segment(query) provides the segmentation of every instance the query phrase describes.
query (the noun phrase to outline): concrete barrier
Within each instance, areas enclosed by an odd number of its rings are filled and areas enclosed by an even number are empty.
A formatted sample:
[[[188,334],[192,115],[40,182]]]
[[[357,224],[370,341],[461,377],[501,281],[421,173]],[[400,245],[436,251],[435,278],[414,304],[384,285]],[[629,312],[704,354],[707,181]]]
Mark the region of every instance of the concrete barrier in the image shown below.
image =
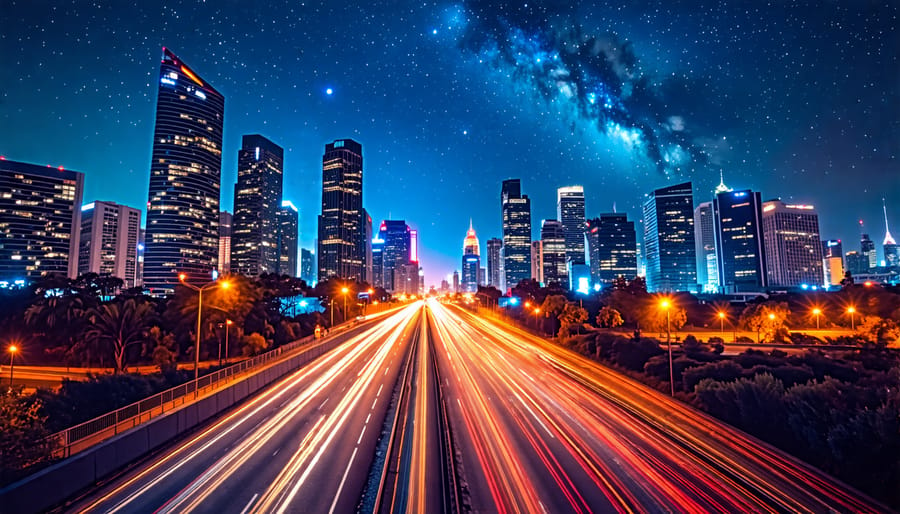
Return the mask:
[[[191,430],[199,424],[228,409],[321,355],[338,346],[335,342],[330,342],[326,348],[313,354],[300,354],[232,384],[215,394],[186,405],[129,430],[23,479],[0,490],[0,514],[12,513],[21,514],[46,511],[110,475],[119,469],[179,436]]]

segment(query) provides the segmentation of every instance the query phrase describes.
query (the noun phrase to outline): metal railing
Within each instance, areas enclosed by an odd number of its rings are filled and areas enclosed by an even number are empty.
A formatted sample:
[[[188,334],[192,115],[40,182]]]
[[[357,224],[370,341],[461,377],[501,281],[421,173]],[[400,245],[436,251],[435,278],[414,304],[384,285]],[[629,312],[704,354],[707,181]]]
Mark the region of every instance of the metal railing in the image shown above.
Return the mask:
[[[199,397],[201,395],[220,389],[242,375],[249,375],[268,364],[283,358],[288,354],[307,346],[299,353],[308,357],[300,364],[304,364],[330,350],[335,346],[336,339],[327,338],[318,344],[313,344],[315,336],[308,336],[265,353],[192,380],[56,433],[49,438],[56,446],[52,456],[63,458],[88,448],[125,430],[132,428]]]

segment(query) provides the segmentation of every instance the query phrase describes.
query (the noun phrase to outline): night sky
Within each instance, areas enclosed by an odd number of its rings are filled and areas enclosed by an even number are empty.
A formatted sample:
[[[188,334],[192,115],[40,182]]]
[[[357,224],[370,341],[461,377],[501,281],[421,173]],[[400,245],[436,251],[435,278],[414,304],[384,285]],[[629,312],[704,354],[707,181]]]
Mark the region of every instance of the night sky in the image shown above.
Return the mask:
[[[86,173],[85,202],[104,199],[142,208],[146,204],[159,60],[165,45],[226,96],[222,208],[230,211],[241,135],[260,132],[285,148],[285,196],[301,208],[301,245],[311,248],[321,199],[321,160],[324,144],[338,138],[356,138],[364,148],[364,203],[375,219],[403,219],[419,230],[422,260],[429,286],[457,267],[470,216],[484,248],[486,238],[500,236],[499,192],[502,179],[518,177],[532,202],[535,237],[542,218],[555,218],[556,187],[577,184],[585,186],[588,217],[615,209],[639,220],[641,197],[652,189],[688,179],[694,182],[695,202],[708,200],[722,170],[729,187],[761,189],[764,200],[776,197],[819,207],[822,238],[843,238],[845,251],[858,248],[858,219],[864,219],[880,254],[884,230],[880,199],[885,196],[895,238],[900,236],[900,40],[897,1],[746,1],[570,2],[575,8],[536,2],[492,4],[485,2],[270,2],[165,2],[60,2],[0,0],[0,154],[9,159],[64,166]]]

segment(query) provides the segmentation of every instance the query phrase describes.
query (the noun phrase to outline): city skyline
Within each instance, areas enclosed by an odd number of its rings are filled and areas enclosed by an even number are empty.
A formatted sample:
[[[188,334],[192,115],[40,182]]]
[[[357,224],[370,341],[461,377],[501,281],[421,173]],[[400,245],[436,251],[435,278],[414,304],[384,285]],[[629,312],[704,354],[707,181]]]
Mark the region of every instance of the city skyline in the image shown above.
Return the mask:
[[[111,201],[133,207],[145,206],[151,146],[159,47],[170,47],[228,98],[222,153],[222,191],[228,191],[235,182],[240,134],[259,133],[285,146],[285,196],[300,208],[301,247],[314,247],[321,145],[338,138],[354,138],[366,147],[366,207],[375,219],[402,218],[421,231],[422,263],[435,284],[459,265],[454,244],[441,235],[458,231],[471,216],[485,238],[501,236],[494,198],[502,180],[517,177],[532,199],[532,238],[538,238],[538,220],[554,218],[554,189],[573,183],[584,185],[587,218],[616,209],[639,221],[643,195],[654,189],[691,179],[700,204],[723,172],[730,186],[762,192],[762,199],[817,205],[823,238],[843,240],[849,250],[858,239],[858,219],[877,243],[883,238],[881,198],[885,197],[890,221],[900,220],[900,185],[890,179],[897,152],[896,106],[898,86],[889,73],[898,57],[886,53],[898,39],[890,8],[826,5],[821,19],[809,20],[795,7],[786,7],[789,16],[744,15],[726,8],[721,15],[749,26],[751,35],[770,30],[795,42],[781,57],[765,57],[781,45],[780,38],[755,38],[731,31],[704,41],[662,35],[668,27],[687,32],[714,25],[708,6],[699,1],[682,7],[665,5],[645,22],[636,8],[598,15],[594,4],[543,12],[541,7],[510,9],[501,17],[533,43],[531,47],[500,31],[497,12],[476,4],[435,8],[407,5],[401,21],[373,7],[361,19],[387,23],[377,34],[352,18],[348,45],[338,47],[323,20],[333,13],[328,6],[303,6],[290,18],[284,6],[271,9],[273,34],[305,33],[313,43],[308,49],[293,39],[282,51],[269,35],[252,38],[226,23],[245,14],[231,5],[209,9],[177,2],[166,8],[139,7],[133,16],[119,7],[97,10],[106,23],[91,23],[86,13],[14,4],[9,14],[11,32],[3,39],[13,50],[5,55],[20,74],[7,84],[0,112],[5,127],[0,154],[12,160],[69,167],[85,172],[85,200]],[[634,72],[656,84],[648,101],[667,100],[671,107],[646,118],[661,133],[690,134],[691,142],[678,148],[706,150],[706,161],[657,172],[660,162],[617,115],[636,106],[622,95],[622,78],[611,77],[611,129],[571,110],[578,102],[601,98],[572,95],[574,81],[546,96],[539,68],[519,66],[523,76],[508,80],[507,45],[534,49],[532,66],[566,39],[551,29],[575,25],[574,19],[582,19],[581,31],[634,59]],[[476,30],[502,43],[498,59],[485,59],[487,46],[472,39]],[[29,44],[30,29],[64,21],[64,31],[47,30],[42,45]],[[70,50],[118,64],[100,68],[66,58]],[[431,88],[450,83],[450,102],[435,102]],[[740,78],[766,64],[772,67],[752,85]],[[572,70],[580,64],[604,77],[601,62],[565,63]],[[799,22],[807,21],[828,37],[814,40]],[[746,63],[731,61],[731,52],[761,56]],[[727,51],[714,48],[715,41],[734,35]],[[221,210],[234,211],[229,194],[221,194]],[[53,133],[55,144],[48,146],[36,133]],[[854,72],[842,74],[833,61],[843,61]],[[454,208],[464,202],[475,207],[464,215]],[[826,59],[830,51],[852,58]],[[408,200],[395,203],[394,189]],[[663,85],[667,73],[678,79]],[[351,80],[362,69],[361,82]]]

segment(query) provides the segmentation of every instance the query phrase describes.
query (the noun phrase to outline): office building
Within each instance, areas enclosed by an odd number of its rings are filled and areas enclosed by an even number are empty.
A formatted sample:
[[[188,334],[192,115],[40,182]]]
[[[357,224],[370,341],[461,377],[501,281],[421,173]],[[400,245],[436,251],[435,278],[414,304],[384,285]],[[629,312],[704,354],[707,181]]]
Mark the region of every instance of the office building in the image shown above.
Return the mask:
[[[278,265],[274,272],[279,275],[287,275],[291,277],[296,277],[298,272],[298,264],[297,260],[299,237],[299,212],[292,202],[283,199],[277,213],[277,219],[278,223],[276,252],[278,256]]]
[[[140,227],[136,256],[136,261],[137,261],[135,277],[135,286],[143,287],[143,270],[145,246],[145,229]]]
[[[371,286],[374,282],[373,267],[373,254],[372,250],[373,230],[373,221],[367,210],[363,209],[364,231],[364,250],[365,254],[364,267],[364,281]]]
[[[691,182],[687,182],[656,190],[648,196],[643,206],[644,224],[644,257],[646,264],[646,281],[649,292],[667,292],[688,291],[697,290],[693,199]]]
[[[231,271],[248,276],[276,273],[280,270],[279,239],[279,212],[281,208],[283,185],[283,148],[261,135],[243,135],[241,148],[238,152],[237,182],[234,187],[234,212],[233,217]]]
[[[726,293],[751,292],[762,291],[768,284],[768,274],[762,230],[762,207],[759,193],[747,190],[718,193],[713,203],[716,228],[716,238],[717,259],[719,263],[719,282],[721,290]]]
[[[379,270],[372,270],[376,280],[375,285],[382,287],[389,292],[398,294],[406,292],[411,287],[412,273],[406,266],[412,264],[415,257],[415,275],[418,276],[417,249],[413,249],[412,229],[403,220],[385,220],[381,223],[377,238],[373,239],[373,262],[380,262]]]
[[[506,291],[516,286],[519,281],[530,278],[531,274],[530,256],[531,234],[531,206],[529,197],[521,193],[520,179],[503,180],[501,191],[501,206],[503,241],[502,247],[504,275],[502,278],[504,282],[502,290]]]
[[[453,287],[453,292],[455,293],[459,293],[460,291],[460,279],[459,272],[455,270],[453,273],[452,277]]]
[[[540,284],[544,284],[543,259],[542,240],[536,240],[531,242],[531,249],[530,253],[531,261],[531,278]]]
[[[173,292],[180,273],[184,273],[189,283],[198,286],[209,282],[217,269],[219,240],[218,229],[224,110],[224,97],[169,50],[164,48],[160,70],[151,163],[145,249],[144,284],[153,295]]]
[[[372,276],[373,280],[372,285],[379,287],[385,287],[384,274],[384,266],[383,253],[385,240],[382,237],[381,229],[373,238],[371,242],[373,267]]]
[[[762,209],[762,217],[763,237],[769,286],[778,286],[794,287],[804,285],[820,285],[824,274],[822,262],[822,245],[817,212],[812,205],[786,204],[778,200],[764,202]]]
[[[478,239],[470,219],[470,226],[466,234],[463,245],[462,268],[462,291],[472,293],[477,292],[477,288],[479,284],[480,256],[480,248]]]
[[[326,145],[323,161],[322,209],[318,221],[318,277],[320,281],[333,276],[351,280],[364,280],[366,251],[363,211],[363,160],[361,144],[350,139],[340,139]]]
[[[81,207],[81,228],[78,259],[78,275],[89,273],[115,277],[122,280],[126,289],[136,286],[137,274],[137,253],[140,234],[141,210],[105,201],[95,201]]]
[[[885,266],[889,268],[895,268],[900,267],[900,247],[894,239],[889,230],[888,218],[887,214],[886,205],[883,198],[883,207],[885,223],[885,236],[883,242],[883,251],[885,263]]]
[[[619,276],[631,280],[637,276],[637,247],[636,234],[633,221],[629,221],[626,214],[608,213],[587,221],[586,228],[586,234],[590,259],[590,271],[591,281],[595,284],[612,284]]]
[[[231,272],[231,243],[233,215],[227,211],[220,211],[219,218],[219,240],[218,263],[218,271],[220,275],[227,274]]]
[[[585,251],[585,199],[583,186],[569,186],[558,188],[557,193],[557,220],[562,224],[565,236],[566,260],[576,264],[582,264],[586,262]]]
[[[502,240],[498,238],[492,238],[487,241],[487,284],[500,290],[502,286],[501,278],[502,264],[501,258]]]
[[[541,228],[541,244],[543,263],[543,278],[546,285],[554,284],[563,288],[568,288],[568,279],[566,253],[565,231],[562,223],[557,220],[543,220]]]
[[[718,291],[718,269],[715,242],[715,225],[713,213],[713,205],[711,201],[701,203],[695,208],[694,217],[696,263],[698,282],[702,291],[713,292]]]
[[[300,255],[300,278],[310,286],[314,285],[316,281],[316,277],[315,254],[310,250],[302,247]]]
[[[874,241],[870,238],[869,234],[864,232],[864,225],[861,219],[859,223],[860,225],[861,236],[860,243],[860,254],[866,259],[867,265],[866,274],[877,267],[877,253]]]
[[[825,284],[834,286],[839,285],[844,277],[844,273],[842,244],[840,240],[827,240],[822,241],[823,249],[823,264]]]
[[[853,276],[862,274],[866,274],[869,272],[868,257],[856,251],[849,251],[846,252],[844,261],[845,271],[850,272]]]
[[[78,249],[81,227],[81,210],[84,180],[82,173],[65,169],[0,159],[0,282],[25,284],[46,275],[57,274],[75,278],[78,270]]]

